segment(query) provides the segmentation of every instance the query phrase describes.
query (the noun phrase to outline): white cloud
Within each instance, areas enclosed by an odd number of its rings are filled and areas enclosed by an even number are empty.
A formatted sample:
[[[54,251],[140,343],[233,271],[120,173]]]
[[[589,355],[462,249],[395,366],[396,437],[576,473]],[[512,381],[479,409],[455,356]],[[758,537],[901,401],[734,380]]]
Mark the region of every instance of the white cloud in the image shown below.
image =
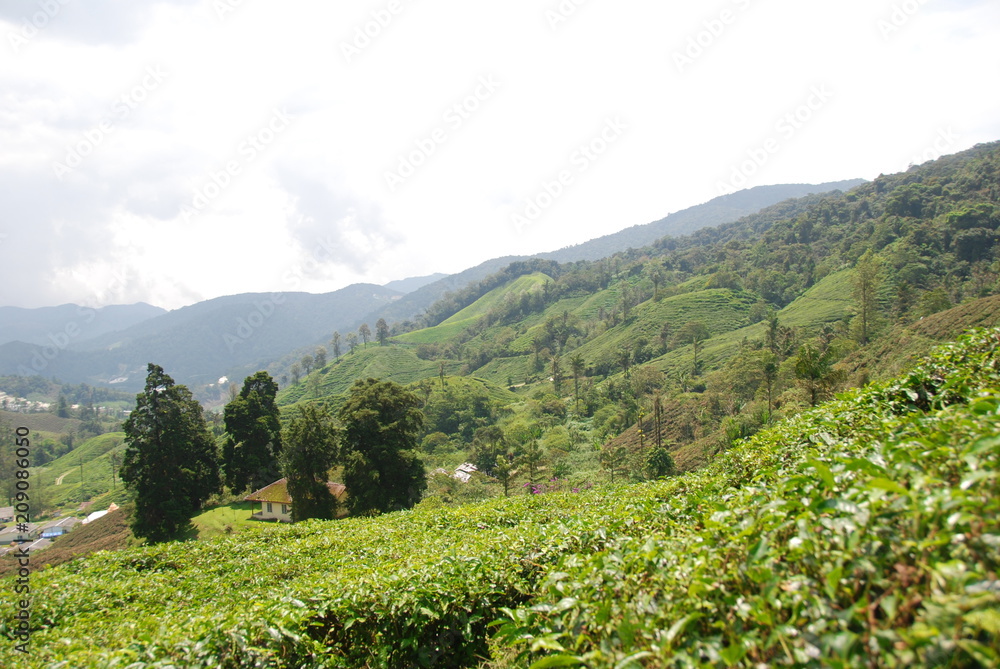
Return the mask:
[[[903,2],[850,0],[836,5],[777,1],[725,0],[710,4],[589,2],[553,28],[545,12],[558,4],[522,0],[486,5],[450,0],[403,1],[401,10],[386,20],[387,3],[237,2],[221,18],[212,0],[145,3],[54,1],[61,8],[25,43],[13,41],[40,6],[38,0],[13,0],[0,5],[0,139],[0,262],[19,282],[3,282],[0,303],[24,306],[146,300],[169,308],[227,293],[280,290],[326,291],[357,281],[383,281],[439,271],[457,271],[497,255],[550,250],[650,220],[709,199],[747,156],[774,135],[784,141],[745,185],[867,177],[898,170],[934,146],[943,130],[958,137],[947,146],[949,153],[1000,137],[1000,92],[982,77],[999,66],[1000,8],[993,2],[926,2],[886,36],[879,24]],[[567,168],[581,145],[596,138],[608,119],[621,117],[629,128],[531,223],[518,231],[510,219]],[[834,95],[790,136],[779,135],[782,116],[802,104],[815,86],[826,86]],[[431,138],[434,149],[395,191],[388,188],[385,175]],[[448,111],[476,93],[484,76],[499,84],[455,125]],[[292,120],[250,157],[249,138],[265,138],[278,109]],[[693,63],[679,71],[674,57],[694,40],[703,44]],[[76,168],[57,179],[52,165],[84,151]],[[374,34],[358,53],[344,57],[359,28]]]

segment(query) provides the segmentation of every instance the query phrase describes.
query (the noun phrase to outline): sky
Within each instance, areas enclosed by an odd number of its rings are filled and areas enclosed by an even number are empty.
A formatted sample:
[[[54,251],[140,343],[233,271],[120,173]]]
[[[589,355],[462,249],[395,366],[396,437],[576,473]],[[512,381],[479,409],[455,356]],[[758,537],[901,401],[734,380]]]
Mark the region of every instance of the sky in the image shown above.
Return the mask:
[[[327,292],[358,282],[376,283],[468,268],[490,258],[554,250],[662,217],[743,187],[874,177],[1000,138],[1000,4],[992,0],[843,0],[834,4],[783,0],[719,0],[699,3],[656,0],[376,0],[372,1],[282,0],[3,0],[0,9],[0,306],[38,307],[72,303],[95,307],[144,301],[170,310],[217,296],[250,292]]]

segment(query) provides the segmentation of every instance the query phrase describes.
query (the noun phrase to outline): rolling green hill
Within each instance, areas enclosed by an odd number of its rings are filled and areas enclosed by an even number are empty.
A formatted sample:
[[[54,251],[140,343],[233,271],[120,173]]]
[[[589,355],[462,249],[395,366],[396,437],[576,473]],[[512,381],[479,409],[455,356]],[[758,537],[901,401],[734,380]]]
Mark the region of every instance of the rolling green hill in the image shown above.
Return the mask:
[[[74,507],[82,501],[90,500],[115,489],[122,491],[123,485],[116,475],[124,453],[124,433],[116,432],[102,435],[90,439],[77,446],[74,450],[47,464],[40,473],[44,477],[46,502],[53,507]],[[112,456],[117,456],[117,463],[114,467],[116,480],[112,481]]]
[[[1000,528],[1000,396],[1000,333],[994,329],[963,338],[903,377],[852,393],[740,442],[699,472],[636,486],[613,486],[503,498],[453,509],[423,508],[383,516],[266,527],[204,542],[170,544],[105,553],[33,574],[31,655],[18,656],[12,643],[0,644],[0,662],[9,666],[94,668],[143,662],[146,666],[473,667],[780,666],[886,666],[995,666],[1000,660],[1000,597],[996,590]],[[10,635],[16,629],[14,588],[0,588],[0,632]]]
[[[523,294],[539,290],[552,279],[540,273],[533,273],[516,279],[489,292],[474,302],[455,313],[437,325],[401,335],[395,338],[397,342],[414,344],[427,343],[437,343],[451,339],[457,336],[487,314],[491,310],[500,306],[504,301],[517,299]]]

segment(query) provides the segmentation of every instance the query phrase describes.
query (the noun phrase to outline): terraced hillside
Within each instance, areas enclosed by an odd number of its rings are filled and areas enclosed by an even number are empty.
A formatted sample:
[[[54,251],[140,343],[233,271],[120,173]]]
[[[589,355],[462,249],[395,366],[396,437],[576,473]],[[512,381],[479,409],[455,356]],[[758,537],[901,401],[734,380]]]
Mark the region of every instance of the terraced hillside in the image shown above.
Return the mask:
[[[196,544],[170,544],[97,555],[32,575],[31,655],[19,656],[10,642],[0,646],[0,663],[11,666],[357,667],[758,666],[995,666],[1000,660],[1000,598],[996,586],[1000,517],[1000,332],[990,329],[944,347],[908,375],[852,393],[738,443],[700,472],[640,485],[522,496],[451,509],[419,509],[378,517],[265,528]],[[11,586],[1,591],[0,633],[12,640],[18,629]]]

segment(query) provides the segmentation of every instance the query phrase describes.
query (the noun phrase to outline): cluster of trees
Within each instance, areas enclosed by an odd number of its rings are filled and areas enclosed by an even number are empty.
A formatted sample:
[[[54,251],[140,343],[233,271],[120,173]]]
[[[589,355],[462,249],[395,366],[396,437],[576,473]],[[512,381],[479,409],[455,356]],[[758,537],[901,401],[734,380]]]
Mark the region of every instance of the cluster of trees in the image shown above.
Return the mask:
[[[335,421],[325,406],[307,406],[282,431],[275,399],[279,387],[265,371],[246,378],[241,391],[226,405],[223,416],[225,432],[221,450],[209,428],[201,407],[186,387],[175,383],[159,366],[150,363],[144,391],[136,397],[136,407],[123,425],[126,447],[120,474],[122,481],[137,495],[132,532],[155,542],[170,539],[224,485],[234,492],[258,489],[287,476],[294,520],[336,517],[336,501],[326,486],[332,468],[342,464],[350,511],[355,514],[379,513],[412,506],[418,501],[426,485],[423,466],[413,451],[424,419],[416,395],[391,382],[357,381]]]

